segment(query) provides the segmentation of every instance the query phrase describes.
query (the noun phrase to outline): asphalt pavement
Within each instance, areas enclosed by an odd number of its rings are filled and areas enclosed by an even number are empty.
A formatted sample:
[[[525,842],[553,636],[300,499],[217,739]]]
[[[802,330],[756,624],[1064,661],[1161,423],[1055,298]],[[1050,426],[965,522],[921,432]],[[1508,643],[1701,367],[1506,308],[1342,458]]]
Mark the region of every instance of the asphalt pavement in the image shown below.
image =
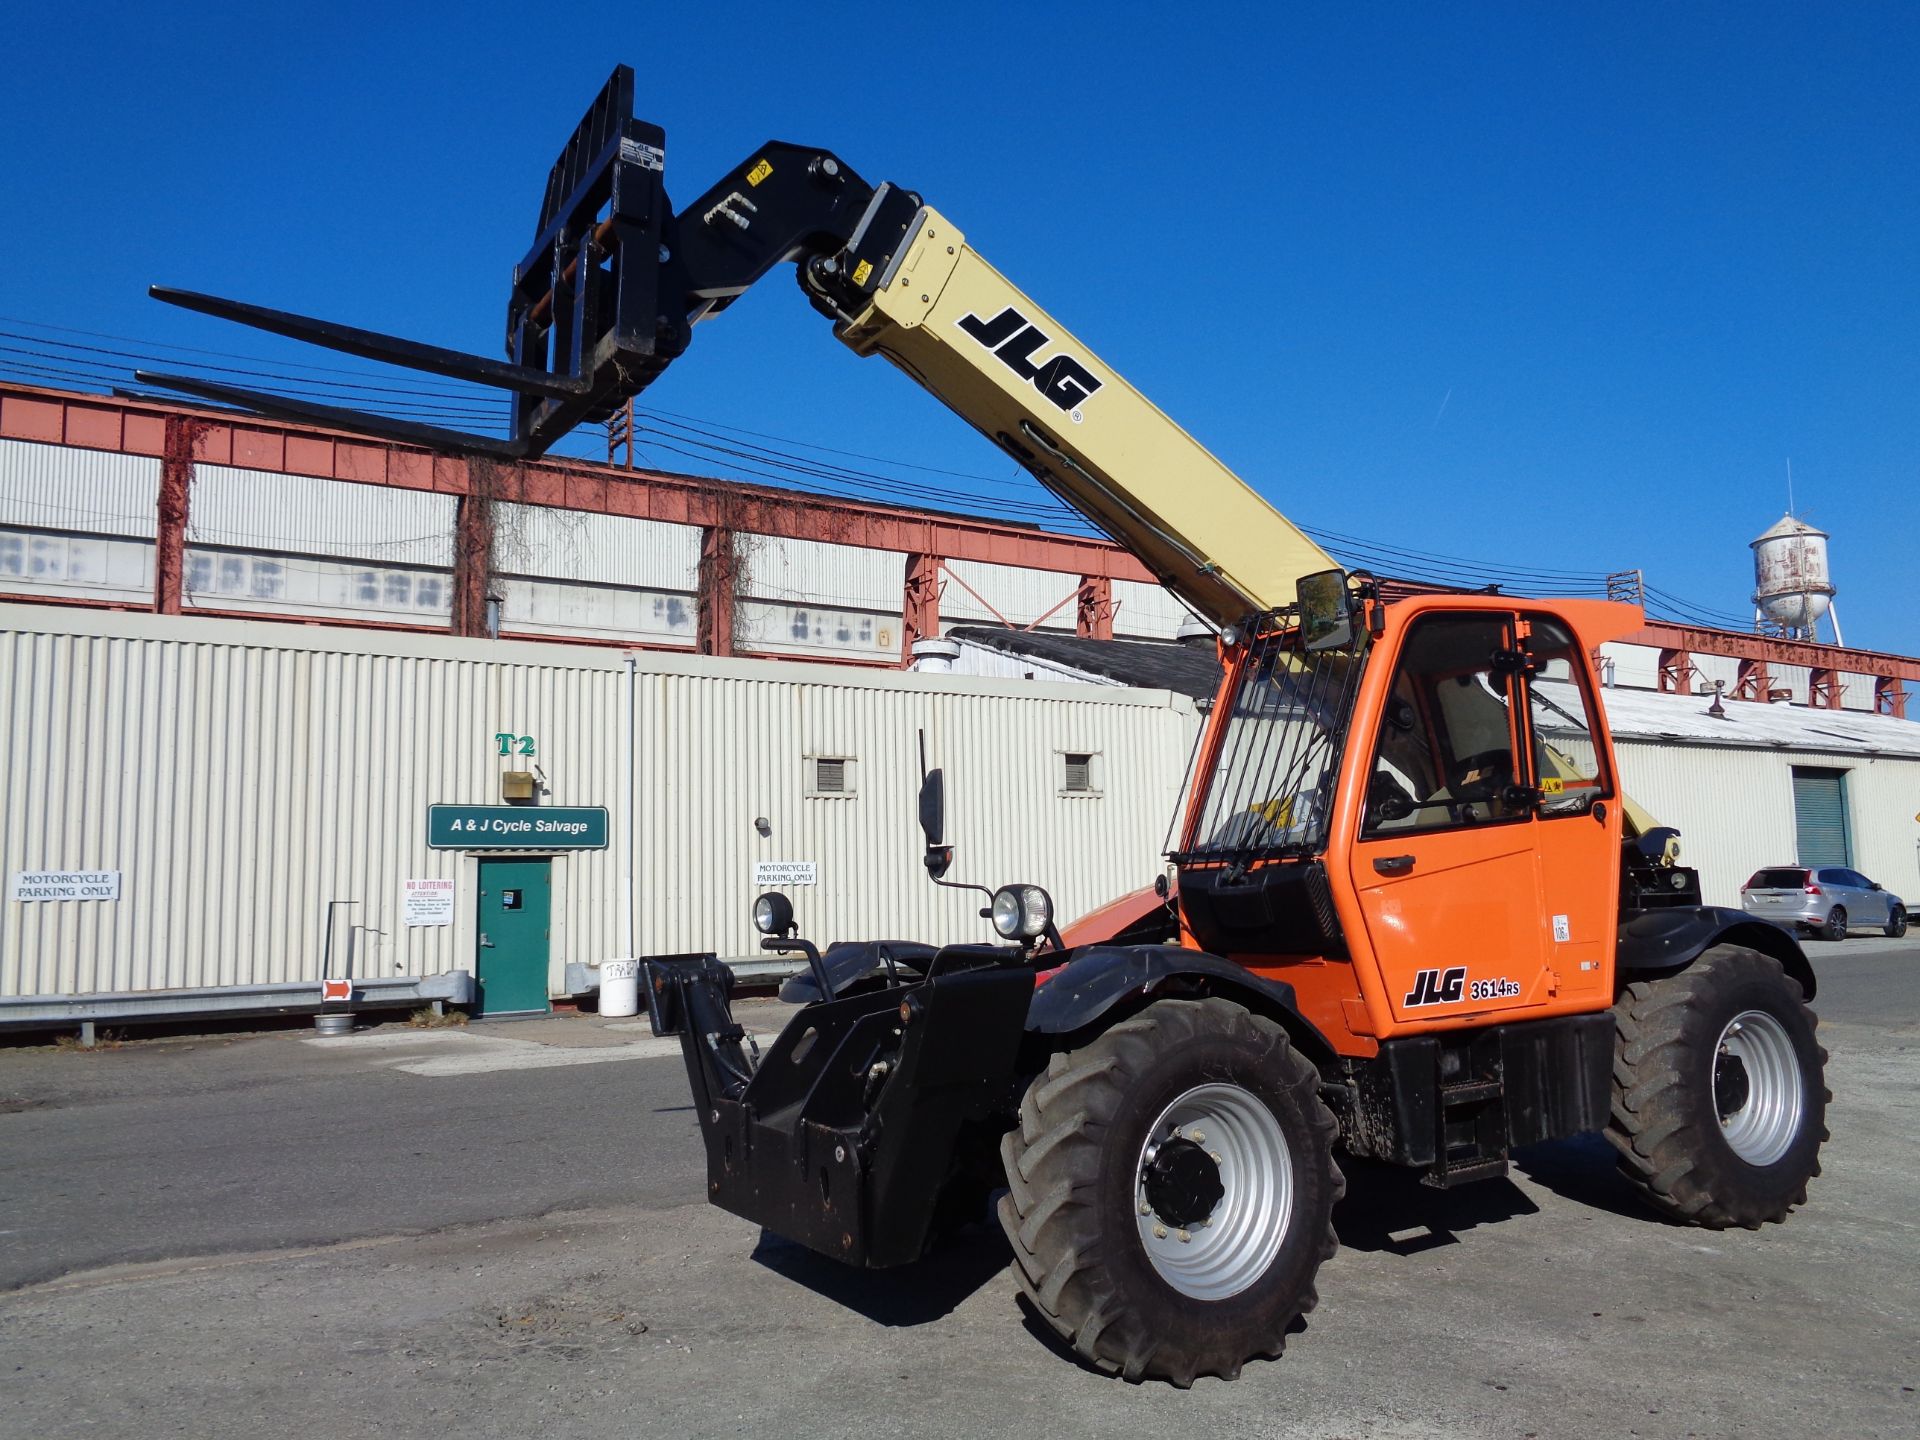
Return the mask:
[[[985,1227],[929,1263],[877,1276],[845,1271],[704,1204],[700,1146],[678,1057],[641,1028],[581,1017],[417,1033],[389,1025],[336,1042],[295,1031],[151,1041],[100,1050],[0,1048],[0,1279],[0,1434],[196,1435],[489,1435],[984,1434],[1114,1435],[1203,1427],[1222,1436],[1913,1435],[1920,1429],[1920,1235],[1910,1198],[1920,1187],[1920,944],[1861,938],[1813,948],[1834,1099],[1825,1169],[1804,1212],[1756,1234],[1701,1232],[1647,1217],[1615,1181],[1605,1146],[1586,1139],[1526,1151],[1510,1178],[1439,1195],[1388,1169],[1356,1167],[1336,1222],[1343,1248],[1320,1274],[1321,1303],[1279,1362],[1251,1366],[1237,1385],[1129,1386],[1081,1368],[1022,1316],[1000,1239]],[[748,1023],[774,1029],[780,1007],[766,1006]]]

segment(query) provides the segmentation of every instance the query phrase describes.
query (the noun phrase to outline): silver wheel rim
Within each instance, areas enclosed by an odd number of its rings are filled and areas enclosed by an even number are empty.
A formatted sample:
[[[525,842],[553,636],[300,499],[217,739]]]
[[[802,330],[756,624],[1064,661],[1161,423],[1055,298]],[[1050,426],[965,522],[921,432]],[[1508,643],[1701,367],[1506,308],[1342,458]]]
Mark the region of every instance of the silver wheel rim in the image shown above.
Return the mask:
[[[1737,1157],[1755,1166],[1770,1165],[1785,1156],[1800,1128],[1804,1099],[1803,1082],[1796,1052],[1784,1024],[1776,1017],[1764,1011],[1748,1010],[1736,1015],[1723,1030],[1714,1054],[1716,1070],[1722,1056],[1737,1057],[1745,1071],[1748,1090],[1743,1104],[1719,1120],[1724,1135]],[[1720,1107],[1716,1084],[1716,1111]]]
[[[1236,1084],[1216,1083],[1194,1087],[1176,1098],[1156,1119],[1136,1161],[1134,1201],[1140,1239],[1157,1274],[1179,1293],[1201,1300],[1225,1300],[1254,1284],[1269,1269],[1289,1230],[1293,1200],[1293,1169],[1290,1148],[1274,1114],[1257,1096]],[[1184,1230],[1156,1216],[1147,1195],[1148,1168],[1160,1143],[1181,1137],[1201,1146],[1217,1165],[1223,1194],[1204,1221]]]

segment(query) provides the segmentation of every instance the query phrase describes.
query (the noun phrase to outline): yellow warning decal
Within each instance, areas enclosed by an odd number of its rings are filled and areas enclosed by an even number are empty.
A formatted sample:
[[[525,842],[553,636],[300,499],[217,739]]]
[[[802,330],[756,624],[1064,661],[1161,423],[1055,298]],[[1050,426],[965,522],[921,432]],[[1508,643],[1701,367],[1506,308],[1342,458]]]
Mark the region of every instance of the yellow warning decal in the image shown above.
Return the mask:
[[[1542,791],[1547,794],[1558,794],[1564,792],[1564,782],[1561,778],[1549,776],[1542,779]]]
[[[864,286],[872,271],[873,267],[870,260],[862,259],[855,267],[852,273],[852,280],[855,287]]]
[[[746,178],[750,186],[757,186],[770,176],[773,172],[773,168],[768,160],[762,158],[756,162],[747,173]]]

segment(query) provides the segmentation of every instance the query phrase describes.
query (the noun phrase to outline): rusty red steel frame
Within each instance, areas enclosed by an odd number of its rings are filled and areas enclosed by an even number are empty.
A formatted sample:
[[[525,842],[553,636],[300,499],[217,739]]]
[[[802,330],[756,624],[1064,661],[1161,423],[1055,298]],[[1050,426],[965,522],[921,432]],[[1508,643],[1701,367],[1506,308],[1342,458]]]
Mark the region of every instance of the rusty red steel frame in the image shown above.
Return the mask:
[[[163,459],[163,483],[155,610],[168,609],[164,575],[182,565],[189,466],[203,463],[467,497],[491,489],[489,498],[559,508],[902,552],[909,558],[903,576],[901,664],[911,659],[911,641],[938,632],[938,576],[945,562],[962,560],[1050,571],[1077,578],[1094,603],[1081,605],[1081,634],[1109,634],[1112,581],[1153,582],[1145,566],[1109,540],[1052,534],[1018,523],[922,511],[670,473],[552,459],[530,462],[475,461],[319,427],[150,400],[92,395],[0,382],[0,437]],[[1625,642],[1651,646],[1671,657],[1676,675],[1697,655],[1725,655],[1747,662],[1752,679],[1728,697],[1765,699],[1764,676],[1782,667],[1874,676],[1877,709],[1904,715],[1910,681],[1920,685],[1920,658],[1652,620]],[[631,642],[579,639],[633,649]],[[491,480],[479,481],[478,470],[492,465]],[[1400,582],[1395,593],[1426,588]],[[478,631],[470,615],[461,633]],[[177,523],[166,523],[176,503]]]

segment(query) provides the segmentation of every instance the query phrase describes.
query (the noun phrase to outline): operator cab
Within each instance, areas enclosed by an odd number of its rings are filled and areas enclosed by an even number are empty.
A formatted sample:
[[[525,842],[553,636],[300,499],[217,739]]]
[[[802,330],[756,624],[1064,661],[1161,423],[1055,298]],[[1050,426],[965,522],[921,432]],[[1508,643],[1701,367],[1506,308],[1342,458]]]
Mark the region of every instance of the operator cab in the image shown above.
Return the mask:
[[[1335,571],[1301,581],[1299,604],[1252,621],[1233,640],[1212,731],[1203,745],[1182,848],[1176,852],[1183,916],[1191,942],[1212,953],[1256,957],[1265,968],[1351,963],[1368,1013],[1353,1020],[1381,1038],[1403,1024],[1477,1020],[1509,1008],[1551,1014],[1586,1005],[1611,983],[1620,835],[1616,785],[1578,619],[1495,596],[1424,596],[1385,606],[1368,577]]]

